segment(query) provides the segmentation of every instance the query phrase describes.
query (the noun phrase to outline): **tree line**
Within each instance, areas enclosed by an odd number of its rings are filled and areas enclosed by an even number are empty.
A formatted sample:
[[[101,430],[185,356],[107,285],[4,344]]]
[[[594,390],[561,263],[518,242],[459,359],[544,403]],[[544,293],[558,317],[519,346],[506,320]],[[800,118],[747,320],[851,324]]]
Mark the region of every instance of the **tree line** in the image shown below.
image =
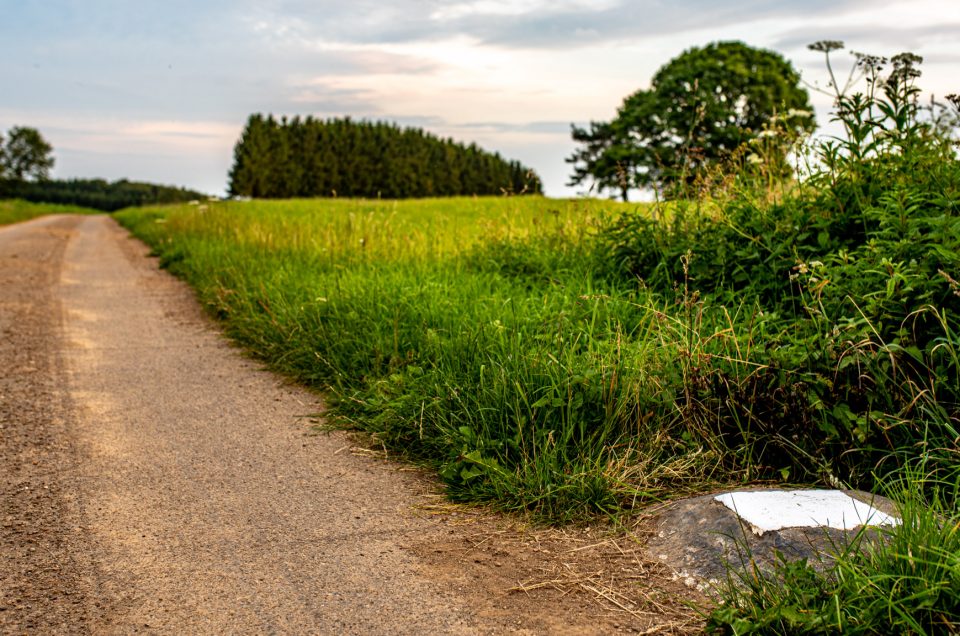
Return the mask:
[[[255,113],[248,120],[234,151],[234,162],[229,174],[230,195],[270,198],[331,196],[401,198],[441,196],[542,193],[540,180],[534,171],[518,162],[506,160],[498,153],[488,153],[474,144],[467,145],[438,137],[417,128],[403,128],[388,122],[353,121],[349,118],[321,120],[312,117],[276,118]]]
[[[0,134],[0,199],[21,199],[32,202],[76,205],[110,212],[127,207],[156,204],[175,203],[204,198],[204,194],[183,188],[130,181],[124,179],[112,182],[101,179],[50,180],[49,174],[55,163],[52,146],[37,129],[24,126],[15,126],[8,131],[6,136]]]
[[[101,179],[72,179],[68,180],[22,181],[0,181],[0,199],[14,198],[34,202],[74,205],[110,212],[129,207],[148,205],[178,203],[208,198],[205,194],[184,188],[131,181],[124,179],[112,182]]]

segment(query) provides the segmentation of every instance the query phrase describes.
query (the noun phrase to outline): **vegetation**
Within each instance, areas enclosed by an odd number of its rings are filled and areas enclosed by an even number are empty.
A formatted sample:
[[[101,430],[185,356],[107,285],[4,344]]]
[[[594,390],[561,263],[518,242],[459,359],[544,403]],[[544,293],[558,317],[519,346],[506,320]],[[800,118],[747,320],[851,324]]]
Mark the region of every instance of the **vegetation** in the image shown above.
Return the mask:
[[[0,180],[0,198],[16,198],[28,201],[67,205],[73,205],[111,212],[127,207],[204,200],[208,196],[199,192],[177,187],[122,180],[111,182],[100,179],[85,180],[79,179],[65,180],[25,181],[19,182],[9,181],[5,183]]]
[[[127,207],[144,205],[182,202],[207,198],[201,193],[181,188],[121,180],[111,183],[101,179],[85,180],[49,180],[49,173],[54,164],[53,148],[37,130],[29,127],[13,127],[8,133],[6,140],[0,134],[0,199],[17,199],[33,202],[85,207],[110,212]],[[18,206],[22,209],[22,204],[12,203],[8,207]]]
[[[816,396],[809,400],[822,422],[812,433],[821,440],[821,461],[827,460],[851,482],[864,483],[898,501],[902,527],[883,533],[883,541],[865,541],[865,534],[831,563],[783,562],[775,573],[753,572],[732,579],[723,591],[725,603],[711,614],[710,630],[721,633],[873,634],[884,633],[956,633],[960,628],[960,506],[960,335],[960,285],[955,278],[960,268],[960,165],[953,127],[960,112],[960,96],[947,96],[953,108],[935,102],[924,112],[917,103],[920,57],[907,53],[889,59],[857,54],[857,67],[865,78],[865,89],[851,92],[851,81],[842,89],[830,70],[838,117],[846,136],[818,146],[821,169],[811,177],[809,193],[793,198],[776,214],[795,226],[786,230],[799,257],[791,281],[803,280],[797,290],[814,329],[805,384]],[[810,47],[828,55],[843,43],[820,42]],[[812,252],[815,239],[824,258],[811,262],[801,250]],[[881,73],[889,63],[893,70],[885,77]]]
[[[95,213],[95,210],[70,206],[31,203],[20,200],[2,200],[0,204],[0,225],[5,225],[15,223],[50,214],[82,214]]]
[[[754,571],[731,576],[724,590],[726,602],[715,610],[708,624],[708,632],[738,634],[953,634],[960,625],[960,573],[957,568],[960,555],[960,513],[956,505],[959,481],[940,482],[928,498],[918,494],[917,484],[933,485],[923,473],[923,462],[918,462],[903,478],[892,484],[886,493],[899,502],[904,525],[895,531],[885,533],[883,541],[872,540],[863,532],[831,562],[782,561],[776,574]]]
[[[355,122],[348,118],[323,121],[309,117],[278,120],[258,114],[251,116],[235,148],[229,188],[232,195],[262,198],[331,197],[401,198],[512,193],[541,193],[541,185],[535,173],[521,164],[481,150],[474,143],[468,146],[439,138],[414,128],[403,129],[387,123]]]
[[[672,431],[656,422],[650,408],[669,409],[668,387],[652,396],[636,390],[656,386],[658,373],[676,353],[651,341],[635,347],[618,345],[657,327],[656,307],[649,295],[628,284],[622,290],[595,278],[588,232],[620,207],[605,202],[552,201],[537,197],[437,199],[400,202],[350,200],[218,203],[203,211],[187,207],[120,212],[118,219],[156,248],[163,264],[192,282],[209,308],[222,319],[229,334],[280,369],[312,385],[328,387],[335,398],[331,415],[370,431],[390,447],[441,470],[453,498],[491,501],[556,519],[615,510],[637,494],[640,481],[652,496],[677,483],[665,478],[660,467],[645,474],[631,459],[640,440],[671,448],[679,443],[676,461],[685,463],[696,445],[670,439]]]
[[[814,129],[814,119],[807,92],[799,85],[800,77],[789,62],[775,52],[753,48],[739,42],[722,42],[688,50],[662,67],[653,78],[650,89],[641,89],[626,98],[611,122],[591,122],[588,128],[573,127],[572,136],[582,146],[567,161],[574,166],[570,186],[590,182],[599,191],[617,191],[625,202],[631,189],[652,187],[664,196],[686,196],[692,186],[752,141],[766,135],[780,143],[767,143],[766,164],[781,178],[791,175],[787,155],[793,140]]]
[[[777,573],[754,572],[727,587],[710,627],[725,633],[948,632],[960,630],[957,497],[960,479],[960,166],[950,118],[960,115],[960,97],[946,110],[924,111],[918,103],[919,58],[905,53],[888,61],[860,55],[863,91],[837,91],[837,116],[846,134],[815,145],[802,180],[783,180],[782,131],[760,137],[691,181],[687,196],[647,207],[523,197],[402,202],[360,201],[229,203],[123,212],[119,219],[156,248],[162,263],[189,280],[232,336],[279,369],[332,393],[334,417],[371,433],[386,446],[437,469],[453,499],[489,502],[551,521],[617,514],[634,506],[724,482],[748,481],[821,483],[887,493],[900,503],[904,523],[884,541],[854,546],[825,570],[786,562]],[[818,44],[828,55],[836,43]]]
[[[52,153],[52,147],[35,128],[17,126],[10,129],[6,141],[0,134],[0,185],[6,180],[16,182],[45,180],[54,164]]]

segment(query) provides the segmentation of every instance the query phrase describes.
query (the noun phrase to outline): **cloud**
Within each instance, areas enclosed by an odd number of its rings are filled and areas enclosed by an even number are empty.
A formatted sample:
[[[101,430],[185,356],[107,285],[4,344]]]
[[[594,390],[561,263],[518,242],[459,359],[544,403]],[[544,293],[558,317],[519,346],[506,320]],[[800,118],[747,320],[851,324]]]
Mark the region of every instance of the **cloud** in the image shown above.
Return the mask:
[[[905,27],[869,25],[847,26],[849,25],[807,26],[783,32],[773,46],[778,49],[791,49],[804,48],[810,43],[821,40],[839,40],[855,48],[864,44],[885,46],[888,50],[876,52],[882,54],[907,50],[916,50],[926,46],[935,46],[939,44],[955,45],[957,36],[960,31],[960,23],[956,22],[944,23]]]
[[[564,121],[535,121],[522,123],[492,122],[470,122],[457,125],[467,131],[480,131],[496,133],[522,133],[540,135],[561,135],[568,136],[570,132],[570,122]]]
[[[409,43],[465,36],[482,43],[521,49],[567,49],[708,28],[716,28],[748,21],[834,15],[864,7],[879,8],[893,0],[811,0],[801,3],[790,0],[745,0],[735,3],[719,3],[712,0],[686,0],[681,2],[662,0],[631,1],[627,0],[473,0],[443,4],[413,0],[400,0],[389,3],[361,0],[347,4],[336,2],[305,2],[301,0],[280,0],[257,10],[254,24],[257,30],[284,38],[296,37],[306,41],[369,43]]]

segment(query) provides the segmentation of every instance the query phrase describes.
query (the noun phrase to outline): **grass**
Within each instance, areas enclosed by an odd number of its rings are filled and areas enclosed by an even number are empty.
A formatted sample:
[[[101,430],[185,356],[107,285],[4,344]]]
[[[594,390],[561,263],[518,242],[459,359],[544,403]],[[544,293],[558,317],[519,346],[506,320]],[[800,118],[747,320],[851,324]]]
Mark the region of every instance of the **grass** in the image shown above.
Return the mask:
[[[52,214],[93,214],[98,212],[90,209],[73,206],[52,204],[32,203],[16,199],[0,201],[0,226],[24,221],[41,216]]]
[[[283,372],[333,393],[333,417],[373,433],[392,449],[438,469],[454,499],[486,501],[555,521],[596,514],[615,514],[637,502],[659,498],[709,479],[718,462],[694,440],[671,435],[656,413],[673,414],[676,374],[665,372],[677,355],[677,325],[665,320],[658,301],[635,285],[597,277],[592,235],[607,219],[633,207],[599,201],[562,201],[525,197],[384,202],[368,201],[299,201],[230,203],[125,211],[117,218],[156,248],[164,264],[195,284],[205,305],[223,320],[228,334]]]
[[[712,621],[717,632],[881,632],[888,623],[922,634],[956,623],[956,491],[943,488],[957,468],[958,331],[951,302],[906,307],[907,323],[885,318],[888,281],[896,276],[923,278],[929,285],[952,284],[902,267],[873,282],[876,263],[865,253],[846,263],[827,258],[810,273],[829,277],[839,287],[855,283],[869,287],[855,299],[815,293],[820,281],[804,279],[781,301],[707,288],[690,261],[724,238],[715,234],[681,255],[676,281],[659,286],[627,276],[617,255],[626,223],[649,222],[653,210],[592,201],[501,198],[393,202],[349,201],[231,202],[123,211],[117,218],[156,249],[162,264],[188,280],[231,337],[284,373],[328,392],[337,421],[369,432],[394,452],[436,469],[453,500],[486,502],[551,523],[621,514],[640,505],[734,481],[802,481],[884,489],[902,504],[905,523],[881,552],[850,555],[825,574],[794,563],[747,589],[731,587]],[[687,235],[674,214],[657,213],[662,247]],[[901,477],[919,457],[926,461],[921,475]],[[869,285],[885,292],[872,309]],[[868,275],[846,271],[851,262],[862,266]],[[869,245],[872,251],[885,245],[879,234]],[[804,214],[801,205],[778,213]]]

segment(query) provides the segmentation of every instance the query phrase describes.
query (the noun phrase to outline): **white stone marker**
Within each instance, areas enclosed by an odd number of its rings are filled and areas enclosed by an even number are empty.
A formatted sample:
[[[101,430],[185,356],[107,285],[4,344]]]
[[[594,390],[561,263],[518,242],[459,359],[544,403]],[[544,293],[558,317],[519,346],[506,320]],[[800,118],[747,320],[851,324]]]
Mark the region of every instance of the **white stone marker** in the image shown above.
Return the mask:
[[[719,495],[713,498],[733,511],[752,526],[757,534],[792,527],[827,527],[844,530],[850,530],[862,525],[877,526],[899,526],[900,520],[882,512],[837,490],[804,490],[780,491],[743,491]]]

